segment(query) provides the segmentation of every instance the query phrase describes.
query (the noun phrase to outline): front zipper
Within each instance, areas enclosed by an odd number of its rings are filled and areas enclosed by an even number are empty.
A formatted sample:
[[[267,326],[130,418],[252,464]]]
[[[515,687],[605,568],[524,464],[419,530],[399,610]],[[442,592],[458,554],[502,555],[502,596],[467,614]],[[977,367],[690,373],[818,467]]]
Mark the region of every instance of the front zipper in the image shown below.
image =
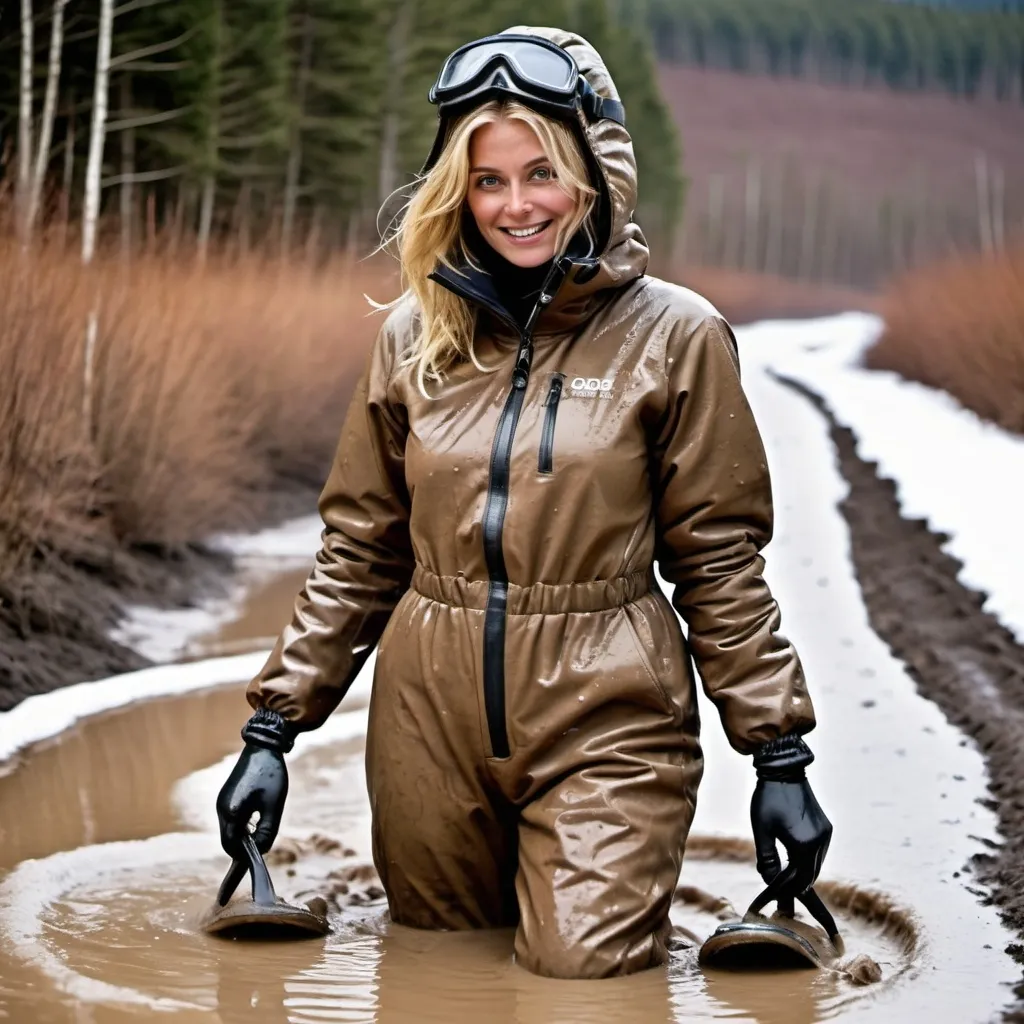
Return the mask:
[[[528,383],[532,350],[529,337],[524,336],[518,352],[511,388],[500,417],[492,448],[489,484],[483,519],[483,539],[489,578],[488,596],[485,614],[483,667],[485,708],[492,756],[502,759],[509,756],[505,706],[505,646],[508,581],[503,549],[503,523],[508,504],[511,450]]]
[[[571,265],[571,261],[564,257],[554,263],[542,287],[538,302],[520,333],[520,343],[511,380],[511,387],[500,415],[491,451],[489,483],[482,524],[483,540],[489,583],[485,615],[483,649],[483,679],[484,699],[491,753],[494,758],[506,758],[510,755],[505,706],[505,652],[506,620],[509,584],[503,550],[503,526],[508,504],[512,447],[529,380],[533,352],[532,330],[538,316],[551,301]],[[435,280],[465,298],[485,306],[507,323],[512,323],[506,311],[493,307],[461,281],[439,273]]]
[[[556,419],[563,386],[564,374],[553,373],[545,403],[545,413],[538,459],[538,471],[543,474],[551,474],[553,470],[553,449]]]

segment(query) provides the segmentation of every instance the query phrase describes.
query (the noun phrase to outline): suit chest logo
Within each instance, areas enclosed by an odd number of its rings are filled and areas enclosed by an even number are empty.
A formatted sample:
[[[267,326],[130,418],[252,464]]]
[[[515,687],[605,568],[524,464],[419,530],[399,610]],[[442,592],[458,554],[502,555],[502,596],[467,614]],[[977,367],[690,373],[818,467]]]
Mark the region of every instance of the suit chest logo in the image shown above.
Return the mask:
[[[569,392],[574,397],[608,399],[612,398],[611,390],[613,385],[613,378],[601,378],[576,376],[569,381]]]

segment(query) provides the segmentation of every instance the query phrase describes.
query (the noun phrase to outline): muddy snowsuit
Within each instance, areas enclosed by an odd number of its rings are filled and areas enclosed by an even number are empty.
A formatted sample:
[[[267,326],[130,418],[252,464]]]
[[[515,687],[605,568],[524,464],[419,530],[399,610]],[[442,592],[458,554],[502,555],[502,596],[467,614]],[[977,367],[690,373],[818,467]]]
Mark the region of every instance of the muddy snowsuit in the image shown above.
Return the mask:
[[[687,289],[644,275],[649,251],[632,215],[636,202],[635,161],[627,131],[607,119],[585,129],[601,178],[603,222],[599,264],[558,264],[532,338],[519,337],[503,315],[486,274],[438,269],[436,281],[466,297],[479,311],[475,350],[490,373],[462,363],[425,399],[400,361],[417,331],[417,310],[408,301],[388,315],[352,402],[320,507],[325,526],[321,552],[274,652],[247,692],[253,707],[268,706],[306,730],[318,727],[335,707],[378,642],[366,757],[375,858],[395,921],[416,927],[452,929],[517,923],[516,956],[530,971],[557,976],[597,977],[630,972],[666,961],[667,916],[703,771],[691,653],[733,745],[741,753],[783,733],[808,731],[815,722],[797,654],[778,632],[780,613],[761,575],[760,549],[772,534],[772,504],[764,448],[741,387],[733,332],[712,306]],[[542,30],[571,51],[597,92],[616,96],[598,55],[577,36]],[[688,629],[689,643],[652,573],[656,560]]]

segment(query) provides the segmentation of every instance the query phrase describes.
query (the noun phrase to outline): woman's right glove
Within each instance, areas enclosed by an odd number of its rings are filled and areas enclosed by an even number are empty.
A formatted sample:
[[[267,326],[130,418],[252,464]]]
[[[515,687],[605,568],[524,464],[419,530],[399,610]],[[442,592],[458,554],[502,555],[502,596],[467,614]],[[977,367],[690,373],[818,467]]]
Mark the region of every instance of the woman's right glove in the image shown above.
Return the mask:
[[[243,727],[241,734],[246,744],[236,764],[218,795],[216,806],[219,821],[222,847],[227,854],[236,859],[244,859],[241,839],[254,812],[259,813],[259,820],[252,837],[261,853],[267,853],[276,838],[288,789],[288,774],[283,755],[292,749],[294,742],[294,729],[279,713],[260,707]]]

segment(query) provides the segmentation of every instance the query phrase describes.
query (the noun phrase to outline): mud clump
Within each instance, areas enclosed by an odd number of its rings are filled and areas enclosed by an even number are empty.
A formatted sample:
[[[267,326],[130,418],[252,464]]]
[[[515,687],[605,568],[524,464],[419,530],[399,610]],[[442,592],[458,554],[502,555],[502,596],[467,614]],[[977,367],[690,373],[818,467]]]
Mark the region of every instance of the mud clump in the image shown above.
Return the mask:
[[[319,833],[314,833],[308,836],[280,838],[265,858],[268,867],[284,867],[286,876],[293,880],[291,898],[299,900],[322,897],[332,909],[341,911],[351,906],[368,906],[384,900],[385,893],[373,864],[355,860],[357,852],[334,837]],[[331,861],[342,861],[338,865]]]
[[[284,865],[293,864],[302,857],[331,855],[341,857],[355,856],[355,851],[349,848],[335,838],[318,833],[316,833],[306,838],[286,837],[279,839],[270,852],[264,857],[267,865]]]
[[[949,537],[930,531],[924,521],[902,518],[893,481],[880,477],[877,466],[858,457],[854,433],[838,424],[825,402],[801,384],[776,373],[776,379],[807,397],[828,420],[841,472],[850,490],[839,506],[850,530],[852,556],[872,628],[906,665],[920,692],[941,709],[948,719],[974,738],[987,760],[992,798],[984,804],[997,815],[1004,842],[975,857],[969,868],[993,895],[978,891],[980,899],[996,903],[1006,924],[1024,938],[1024,789],[1021,751],[1024,747],[1024,651],[1010,631],[982,608],[987,596],[963,585],[957,578],[963,564],[941,549]],[[1024,979],[1015,990],[1019,1003],[1005,1014],[1004,1021],[1024,1024]],[[1011,943],[1006,952],[1024,965],[1024,945]]]
[[[837,967],[856,985],[865,985],[879,982],[882,978],[882,972],[878,963],[865,954],[860,954],[848,962]]]

